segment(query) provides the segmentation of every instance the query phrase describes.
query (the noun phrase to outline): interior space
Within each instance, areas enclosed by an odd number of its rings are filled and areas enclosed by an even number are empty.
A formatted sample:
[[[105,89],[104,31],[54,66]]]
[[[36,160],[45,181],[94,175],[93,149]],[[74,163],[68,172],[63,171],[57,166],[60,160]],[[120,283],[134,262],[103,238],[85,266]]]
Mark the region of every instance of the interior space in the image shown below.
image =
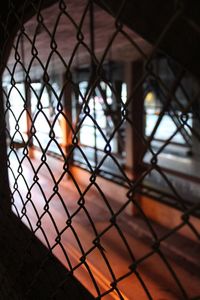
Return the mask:
[[[56,297],[61,288],[66,284],[68,276],[74,276],[94,299],[117,300],[152,300],[195,300],[200,299],[200,259],[199,255],[200,221],[200,86],[197,74],[182,62],[184,58],[180,53],[180,62],[161,41],[164,35],[169,39],[168,28],[159,33],[157,41],[145,38],[134,26],[125,5],[116,12],[111,1],[64,0],[60,1],[44,1],[44,7],[30,0],[30,15],[18,23],[2,75],[2,91],[5,138],[6,144],[6,166],[9,183],[9,210],[42,244],[48,252],[54,256],[68,272],[65,279],[49,296],[38,296],[38,299],[66,299]],[[26,289],[24,299],[30,299],[42,268],[41,262]],[[22,250],[22,266],[28,251],[28,246]],[[178,47],[170,41],[178,53]]]

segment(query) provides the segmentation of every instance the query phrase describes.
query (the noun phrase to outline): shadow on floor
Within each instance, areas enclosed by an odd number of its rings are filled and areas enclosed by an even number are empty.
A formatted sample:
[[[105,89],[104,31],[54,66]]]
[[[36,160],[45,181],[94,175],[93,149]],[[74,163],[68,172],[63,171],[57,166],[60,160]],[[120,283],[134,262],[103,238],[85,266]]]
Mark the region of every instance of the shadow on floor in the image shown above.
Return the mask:
[[[33,300],[60,299],[76,300],[94,299],[91,295],[66,269],[42,244],[27,228],[17,217],[16,218],[12,213],[5,217],[0,214],[0,295],[0,299],[12,300],[19,299]]]

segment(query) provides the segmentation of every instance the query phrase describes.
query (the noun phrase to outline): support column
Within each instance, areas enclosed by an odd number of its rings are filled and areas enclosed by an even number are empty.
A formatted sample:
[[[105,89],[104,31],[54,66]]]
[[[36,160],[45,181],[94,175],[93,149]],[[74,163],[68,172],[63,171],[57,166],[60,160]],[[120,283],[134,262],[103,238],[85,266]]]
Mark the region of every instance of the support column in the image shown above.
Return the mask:
[[[122,84],[123,82],[120,80],[115,80],[114,83],[114,87],[116,92],[115,99],[115,105],[114,109],[117,122],[116,123],[120,122],[121,120],[121,102]],[[120,127],[117,133],[118,134],[117,143],[117,149],[118,153],[122,153],[124,150],[124,142],[123,129],[124,128]]]
[[[68,154],[71,148],[72,140],[72,132],[68,122],[72,125],[72,89],[70,81],[66,82],[66,78],[64,74],[63,82],[64,88],[63,99],[64,113],[66,117],[66,120],[63,116],[61,122],[61,126],[63,134],[63,142],[62,142],[64,150],[65,153]]]
[[[140,137],[144,137],[144,103],[143,88],[141,84],[138,88],[137,86],[138,83],[142,77],[143,73],[143,61],[135,61],[127,66],[126,75],[127,88],[128,100],[131,96],[131,102],[129,106],[129,117],[132,122],[132,126],[129,124],[127,124],[126,133],[126,164],[128,171],[130,177],[135,180],[142,175],[143,169],[142,157],[144,149],[144,145]],[[134,196],[140,202],[140,194]],[[133,214],[136,214],[136,209],[137,208],[133,207]]]
[[[25,81],[25,90],[26,108],[26,115],[27,129],[26,131],[27,137],[29,149],[29,155],[32,159],[34,155],[34,153],[32,148],[33,144],[33,138],[31,133],[32,119],[31,101],[31,96],[30,83],[29,83]]]
[[[200,101],[198,97],[192,107],[192,115],[193,113],[192,120],[192,130],[193,128],[192,137],[192,145],[191,154],[193,155],[194,159],[199,161],[200,159],[200,117]],[[195,99],[196,95],[197,95],[197,91],[199,91],[199,86],[196,82],[192,81],[189,81],[187,89],[188,94],[189,92],[190,98],[191,99]]]

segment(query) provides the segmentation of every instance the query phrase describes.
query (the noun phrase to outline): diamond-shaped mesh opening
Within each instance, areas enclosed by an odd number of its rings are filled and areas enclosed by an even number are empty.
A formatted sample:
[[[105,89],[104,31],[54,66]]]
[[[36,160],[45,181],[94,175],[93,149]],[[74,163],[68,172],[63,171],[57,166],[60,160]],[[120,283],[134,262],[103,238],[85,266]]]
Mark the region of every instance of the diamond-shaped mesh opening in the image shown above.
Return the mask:
[[[131,1],[121,1],[117,14],[110,1],[65,1],[47,1],[26,1],[18,11],[11,0],[9,11],[15,21],[16,36],[12,41],[9,19],[1,24],[5,39],[10,40],[11,48],[8,60],[2,60],[2,92],[4,100],[4,117],[6,125],[7,155],[7,165],[10,187],[11,210],[48,249],[41,262],[35,265],[23,291],[25,300],[35,296],[36,286],[48,292],[42,299],[63,299],[70,278],[74,275],[91,293],[97,299],[200,299],[198,249],[200,224],[199,219],[199,151],[200,147],[199,114],[199,100],[200,88],[198,79],[172,58],[159,50],[178,19],[185,14],[183,6],[175,5],[172,15],[158,35],[156,41],[150,44],[133,30],[127,9]],[[49,277],[47,264],[52,254],[59,259],[68,271],[64,279],[56,281],[56,286],[43,282],[41,276]],[[32,238],[23,249],[11,284],[12,288],[18,285],[33,247]],[[9,272],[7,268],[1,279],[1,290],[4,299],[13,299],[12,289],[7,290],[5,278]],[[17,254],[12,246],[8,254],[10,259]]]

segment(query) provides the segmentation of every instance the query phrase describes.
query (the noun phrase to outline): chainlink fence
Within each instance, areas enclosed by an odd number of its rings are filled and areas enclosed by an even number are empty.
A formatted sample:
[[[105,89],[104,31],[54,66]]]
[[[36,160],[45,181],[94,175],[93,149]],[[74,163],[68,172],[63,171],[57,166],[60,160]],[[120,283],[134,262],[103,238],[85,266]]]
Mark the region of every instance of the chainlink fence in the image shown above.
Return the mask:
[[[2,251],[7,253],[5,261],[1,259],[0,289],[1,299],[13,299],[22,276],[30,278],[23,288],[23,296],[15,299],[66,299],[65,288],[73,274],[91,294],[78,299],[178,299],[200,299],[199,278],[199,265],[194,261],[198,251],[199,234],[199,200],[200,100],[200,88],[196,72],[185,70],[182,52],[175,60],[163,41],[169,40],[173,48],[178,49],[178,42],[170,41],[170,33],[180,18],[184,18],[184,1],[174,1],[172,12],[158,33],[151,43],[134,32],[128,9],[138,1],[117,1],[114,7],[112,2],[79,0],[53,1],[28,1],[22,2],[8,1],[7,14],[1,17],[1,32],[4,42],[1,52],[2,90],[4,105],[2,135],[6,132],[7,152],[6,159],[9,181],[9,197],[4,205],[9,207],[2,214],[6,221],[1,230]],[[67,271],[62,278],[55,277],[48,282],[50,270],[47,266],[53,254],[64,265]],[[39,238],[47,249],[40,262],[33,266],[30,261],[34,255],[33,236]],[[12,225],[12,214],[35,235],[23,240]],[[8,227],[13,233],[15,243],[9,242]],[[14,275],[8,284],[9,273],[12,268]],[[16,243],[23,245],[18,253],[15,248]],[[44,293],[35,295],[36,287]],[[194,25],[191,30],[200,34]],[[42,273],[47,283],[41,281]],[[8,263],[14,260],[13,267]],[[67,299],[76,299],[69,295]],[[5,169],[1,176],[6,176]]]

